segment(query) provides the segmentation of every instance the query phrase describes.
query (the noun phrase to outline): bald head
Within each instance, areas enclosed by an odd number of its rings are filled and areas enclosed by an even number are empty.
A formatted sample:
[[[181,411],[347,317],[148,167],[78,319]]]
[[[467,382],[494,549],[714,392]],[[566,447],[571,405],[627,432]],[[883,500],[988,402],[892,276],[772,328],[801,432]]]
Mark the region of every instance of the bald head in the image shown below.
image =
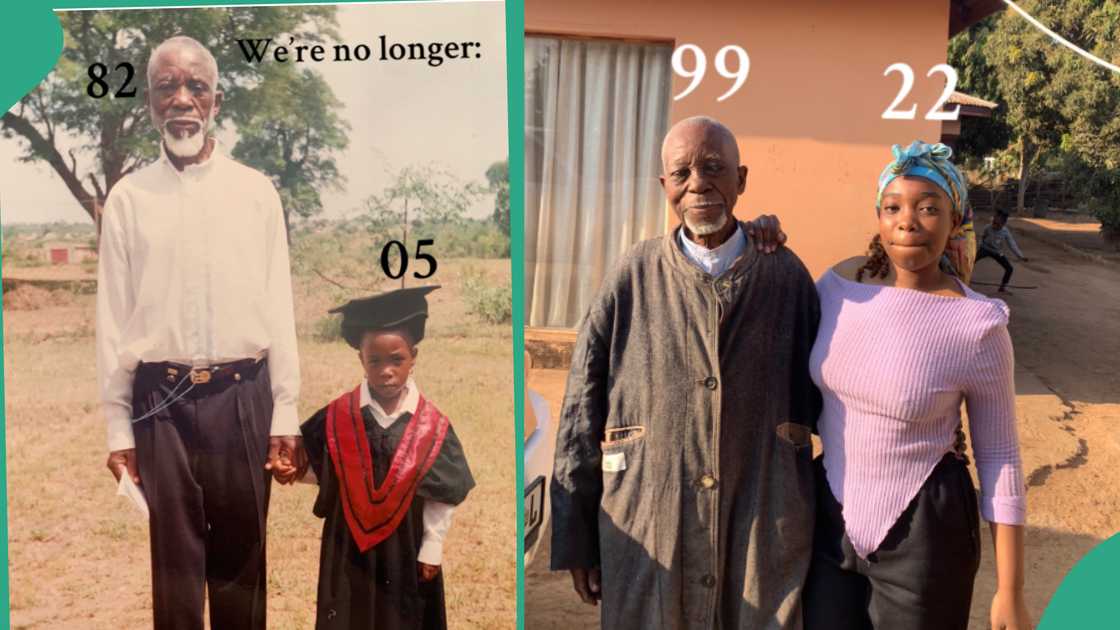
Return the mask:
[[[673,125],[664,138],[661,151],[663,173],[668,173],[667,161],[671,150],[683,144],[695,143],[697,138],[709,138],[712,142],[713,146],[717,145],[728,151],[728,157],[733,157],[735,167],[739,166],[740,159],[737,141],[732,131],[716,119],[706,116],[694,116],[680,121]]]
[[[205,69],[212,87],[216,87],[218,76],[218,67],[215,59],[208,49],[196,40],[188,36],[181,35],[169,38],[158,45],[152,52],[149,58],[147,69],[147,78],[150,86],[157,70],[170,58],[177,58],[181,55],[196,56]]]
[[[729,129],[714,119],[707,117],[692,117],[679,122],[670,129],[662,145],[662,174],[660,180],[668,201],[687,229],[686,234],[698,242],[703,241],[708,246],[721,243],[734,231],[733,211],[738,197],[745,189],[747,168],[741,165],[737,141]]]

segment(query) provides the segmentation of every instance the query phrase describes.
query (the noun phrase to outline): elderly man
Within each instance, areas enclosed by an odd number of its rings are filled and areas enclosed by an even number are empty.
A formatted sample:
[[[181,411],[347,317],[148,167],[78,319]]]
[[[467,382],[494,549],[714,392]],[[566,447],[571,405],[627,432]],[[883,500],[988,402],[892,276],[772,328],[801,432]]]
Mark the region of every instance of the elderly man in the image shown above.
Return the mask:
[[[808,358],[818,325],[819,307],[813,281],[797,257],[785,247],[768,256],[749,244],[746,225],[733,219],[732,210],[745,187],[747,167],[740,165],[737,141],[728,129],[710,118],[691,118],[672,127],[663,144],[661,184],[682,225],[666,236],[637,244],[605,280],[583,324],[575,349],[560,421],[551,494],[553,516],[552,569],[570,569],[577,591],[586,603],[600,600],[603,629],[801,628],[800,592],[810,559],[813,507],[810,433],[820,409],[820,395],[809,378]]]
[[[203,629],[204,586],[208,587],[212,629],[265,629],[265,539],[271,468],[286,483],[304,466],[296,405],[299,377],[286,232],[279,196],[267,177],[221,154],[210,131],[222,101],[215,59],[197,40],[174,36],[153,50],[148,66],[148,101],[152,121],[162,138],[160,160],[118,181],[106,201],[101,227],[97,306],[98,371],[104,411],[108,422],[109,468],[118,478],[125,473],[144,490],[149,506],[155,628]]]

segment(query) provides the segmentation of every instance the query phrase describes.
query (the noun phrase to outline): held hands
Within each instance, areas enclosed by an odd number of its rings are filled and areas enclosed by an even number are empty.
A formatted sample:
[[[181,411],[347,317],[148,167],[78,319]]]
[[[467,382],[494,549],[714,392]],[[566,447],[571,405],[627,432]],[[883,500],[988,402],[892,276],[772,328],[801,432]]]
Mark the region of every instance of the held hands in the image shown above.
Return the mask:
[[[601,570],[597,568],[592,569],[571,569],[570,572],[572,576],[574,589],[584,603],[595,606],[601,598]]]
[[[1034,627],[1026,607],[1022,592],[1008,593],[998,590],[993,599],[990,617],[990,621],[992,630],[1033,630]]]
[[[309,461],[300,436],[271,436],[269,440],[269,450],[265,469],[272,471],[274,477],[280,484],[285,485],[294,483],[303,477],[307,472]]]
[[[130,449],[120,450],[110,452],[106,464],[108,468],[118,482],[120,481],[122,471],[126,471],[134,483],[139,485],[141,481],[138,471],[135,448]]]
[[[786,242],[788,236],[781,230],[780,221],[776,215],[761,215],[752,221],[746,222],[745,226],[748,235],[754,242],[758,250],[765,253],[772,253]]]
[[[439,565],[432,565],[421,562],[418,562],[418,569],[420,582],[425,583],[434,580],[439,574],[441,569]]]

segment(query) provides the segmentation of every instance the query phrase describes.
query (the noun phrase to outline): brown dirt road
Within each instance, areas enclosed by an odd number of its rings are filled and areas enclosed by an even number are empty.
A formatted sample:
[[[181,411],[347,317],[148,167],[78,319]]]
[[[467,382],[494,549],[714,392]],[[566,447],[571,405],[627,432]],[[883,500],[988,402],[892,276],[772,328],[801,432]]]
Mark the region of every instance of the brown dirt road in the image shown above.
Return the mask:
[[[1120,374],[1120,263],[1083,246],[1093,238],[1080,226],[1073,227],[1060,220],[1013,220],[1010,224],[1030,262],[1016,263],[1012,284],[1038,288],[1014,290],[1014,294],[1002,296],[1011,308],[1010,331],[1015,344],[1017,405],[1024,470],[1028,485],[1027,568],[1025,594],[1036,623],[1066,572],[1097,543],[1120,530]],[[578,602],[567,575],[547,571],[548,548],[545,543],[526,570],[526,629],[537,630],[598,627],[598,610]],[[971,630],[986,630],[990,603],[995,590],[995,573],[990,536],[984,535],[983,558],[974,593]],[[550,399],[555,415],[563,386],[563,374],[539,369],[530,375],[530,386]],[[997,288],[980,283],[997,283],[1003,270],[987,259],[978,265],[972,288],[993,296]]]

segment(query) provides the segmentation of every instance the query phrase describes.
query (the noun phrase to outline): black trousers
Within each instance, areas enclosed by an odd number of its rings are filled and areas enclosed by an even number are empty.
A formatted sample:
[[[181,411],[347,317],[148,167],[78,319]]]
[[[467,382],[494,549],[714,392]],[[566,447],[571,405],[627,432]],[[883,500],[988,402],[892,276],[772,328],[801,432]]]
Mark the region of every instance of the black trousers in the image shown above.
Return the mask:
[[[999,253],[985,247],[981,246],[977,250],[976,261],[977,262],[984,258],[992,258],[1005,270],[1001,282],[1001,288],[1006,286],[1010,280],[1014,269],[1008,258]]]
[[[866,560],[858,557],[846,535],[840,506],[829,489],[819,457],[817,461],[817,511],[812,560],[803,595],[805,630],[967,630],[973,589],[980,558],[979,521],[977,499],[965,461],[950,453],[941,460],[878,548]]]
[[[272,397],[266,362],[249,363],[220,379],[197,385],[181,400],[134,425],[139,475],[149,504],[153,591],[154,625],[157,630],[203,630],[204,588],[209,592],[210,626],[213,630],[263,630],[266,626],[266,522],[271,476],[265,469],[272,413]],[[173,376],[157,364],[141,364],[137,371],[133,391],[133,417],[142,416],[168,398],[185,371]]]

